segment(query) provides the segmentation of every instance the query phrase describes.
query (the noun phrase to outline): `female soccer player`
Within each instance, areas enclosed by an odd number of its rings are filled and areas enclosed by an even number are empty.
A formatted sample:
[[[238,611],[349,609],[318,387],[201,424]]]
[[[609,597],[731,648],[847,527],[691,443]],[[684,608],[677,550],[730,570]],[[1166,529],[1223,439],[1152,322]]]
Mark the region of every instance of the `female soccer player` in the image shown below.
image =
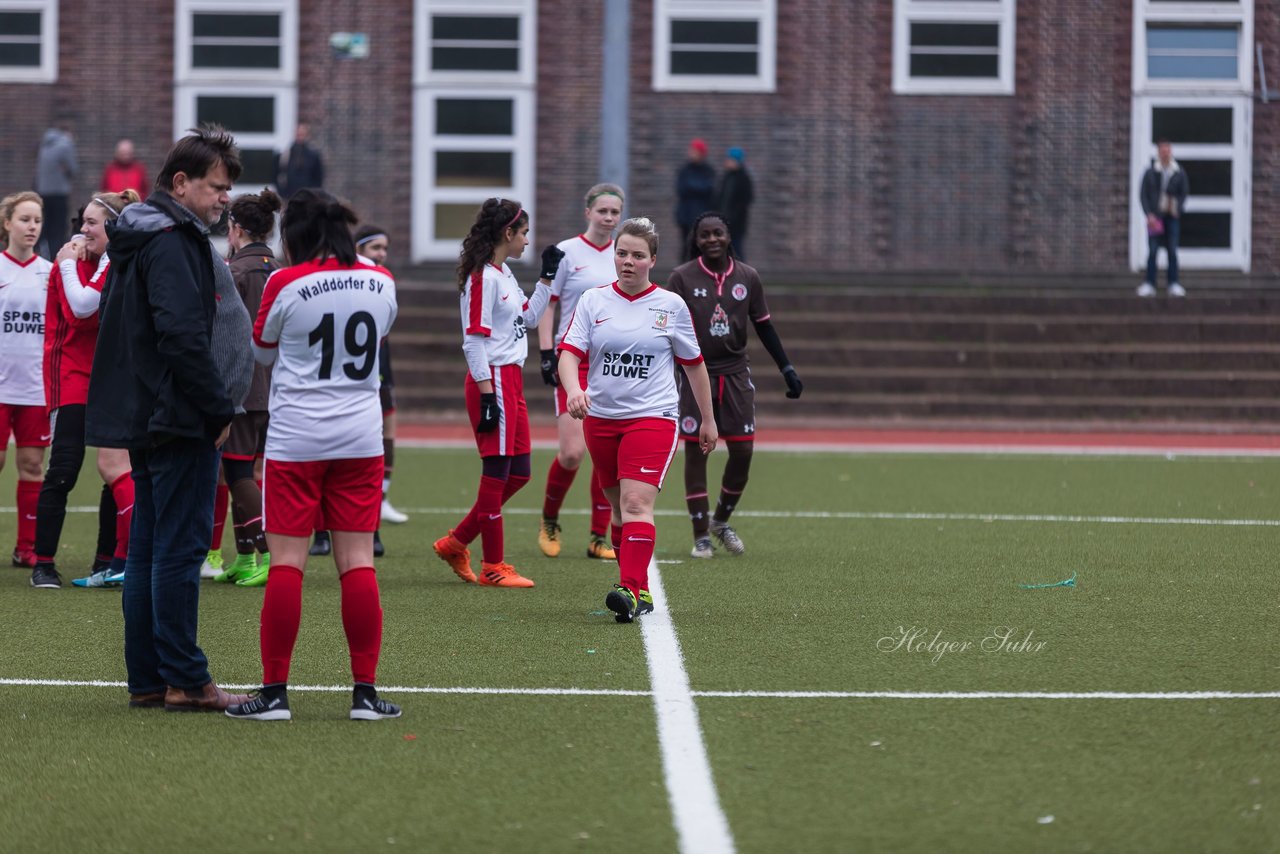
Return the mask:
[[[33,548],[44,454],[51,437],[45,403],[43,377],[44,317],[47,285],[53,264],[34,253],[43,226],[43,203],[40,195],[29,191],[13,194],[0,201],[0,291],[0,317],[5,318],[5,329],[0,338],[0,470],[4,465],[10,433],[15,437],[18,474],[16,501],[18,517],[16,544],[13,553],[14,567],[35,567]],[[31,584],[37,588],[60,588],[61,581],[57,573],[33,569]]]
[[[236,557],[230,566],[213,577],[216,582],[235,582],[238,586],[257,587],[267,584],[271,559],[262,524],[262,492],[254,473],[255,461],[264,453],[269,419],[268,412],[271,371],[267,366],[255,365],[251,387],[243,403],[244,412],[233,417],[229,436],[222,449],[222,475],[231,497]],[[264,188],[260,194],[245,194],[235,199],[228,209],[228,243],[232,253],[228,262],[237,290],[251,317],[257,317],[267,279],[280,265],[267,243],[275,226],[275,213],[281,209],[281,200],[275,192]],[[215,543],[220,545],[221,535],[215,533]],[[219,508],[225,509],[225,500],[219,499]]]
[[[528,588],[535,584],[504,561],[502,505],[530,479],[530,431],[521,370],[527,354],[526,328],[537,324],[550,299],[550,284],[564,255],[554,244],[546,247],[542,254],[541,276],[532,296],[527,299],[505,261],[520,258],[528,244],[529,216],[518,201],[490,197],[483,204],[463,244],[458,266],[463,350],[469,370],[465,382],[465,401],[483,464],[477,499],[468,514],[447,534],[434,543],[434,550],[463,581],[489,586]],[[471,569],[468,545],[480,535],[483,551],[479,577]]]
[[[617,279],[613,256],[613,232],[620,221],[624,201],[623,192],[616,184],[601,183],[588,190],[585,202],[586,232],[557,244],[565,254],[551,284],[551,301],[559,304],[560,316],[557,329],[554,310],[547,310],[538,326],[542,376],[545,384],[559,386],[554,341],[565,332],[579,298],[585,290],[609,284]],[[554,392],[559,448],[548,473],[538,545],[547,557],[556,557],[561,551],[559,510],[587,450],[581,423],[566,411],[564,389],[557,387]],[[616,556],[606,537],[611,510],[594,474],[591,479],[591,499],[592,507],[587,558],[614,560]],[[587,365],[582,363],[580,382],[585,385]]]
[[[117,218],[126,206],[140,200],[138,193],[130,188],[121,193],[99,193],[84,206],[80,233],[59,250],[49,281],[45,310],[44,375],[46,405],[50,414],[52,441],[48,467],[39,496],[35,537],[36,572],[48,578],[57,578],[55,559],[65,519],[68,496],[77,481],[85,455],[85,413],[90,372],[98,333],[98,308],[109,265],[106,225]],[[97,454],[97,468],[109,492],[112,515],[100,514],[99,544],[114,543],[113,555],[106,565],[96,564],[87,576],[72,580],[76,587],[98,588],[122,584],[133,502],[133,484],[127,449],[99,448]]]
[[[582,419],[587,448],[612,508],[612,540],[619,557],[620,582],[605,598],[617,622],[627,622],[654,609],[648,590],[648,567],[655,549],[654,503],[677,446],[676,410],[679,402],[674,366],[680,363],[703,416],[698,443],[704,455],[714,449],[717,439],[708,375],[686,305],[674,294],[660,289],[649,280],[658,249],[658,233],[649,219],[635,218],[622,223],[614,256],[618,277],[612,286],[593,289],[582,295],[559,347],[559,373],[571,416]],[[589,365],[587,391],[579,383],[579,365],[585,360]]]
[[[246,702],[227,708],[229,717],[259,720],[289,720],[287,680],[301,615],[303,571],[318,507],[332,536],[334,557],[340,577],[342,616],[355,684],[350,719],[374,720],[401,716],[401,708],[378,697],[374,685],[382,631],[382,613],[372,554],[372,534],[378,523],[382,473],[376,351],[398,313],[394,281],[386,269],[358,262],[350,227],[356,220],[353,210],[323,190],[303,189],[290,198],[281,225],[286,258],[293,266],[275,272],[268,281],[254,327],[254,354],[262,364],[273,365],[264,477],[264,525],[272,559],[259,623],[264,687]]]
[[[687,384],[682,385],[680,403],[680,430],[686,444],[685,467],[686,500],[693,526],[694,558],[713,558],[712,535],[729,554],[742,555],[746,546],[728,522],[747,484],[755,433],[754,392],[747,353],[747,328],[750,323],[781,372],[787,387],[786,397],[798,399],[804,387],[770,320],[762,283],[755,269],[735,259],[728,228],[721,214],[709,211],[699,216],[692,231],[693,260],[676,268],[669,277],[668,288],[687,303],[707,366],[713,389],[713,411],[719,434],[724,437],[729,454],[714,515],[708,520],[707,458],[692,445],[706,419]]]

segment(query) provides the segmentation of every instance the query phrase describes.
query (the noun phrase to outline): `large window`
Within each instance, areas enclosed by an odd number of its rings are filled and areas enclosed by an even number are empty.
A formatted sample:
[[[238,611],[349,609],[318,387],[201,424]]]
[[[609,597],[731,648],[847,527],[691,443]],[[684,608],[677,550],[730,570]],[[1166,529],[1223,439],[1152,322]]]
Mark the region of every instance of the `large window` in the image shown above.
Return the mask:
[[[518,198],[530,211],[534,205],[534,53],[536,25],[534,0],[491,0],[482,6],[462,0],[417,0],[415,19],[415,67],[412,252],[416,260],[454,259],[482,201],[491,196]]]
[[[1015,0],[894,0],[893,89],[898,94],[1013,94],[1014,88]]]
[[[1189,91],[1236,92],[1250,89],[1252,84],[1252,0],[1202,0],[1198,2],[1172,2],[1168,0],[1135,0],[1134,55],[1134,91]]]
[[[654,0],[654,23],[653,85],[656,90],[772,92],[775,86],[776,20],[775,0]]]
[[[0,0],[0,80],[20,82],[55,82],[57,78],[58,19],[58,5],[56,0]]]

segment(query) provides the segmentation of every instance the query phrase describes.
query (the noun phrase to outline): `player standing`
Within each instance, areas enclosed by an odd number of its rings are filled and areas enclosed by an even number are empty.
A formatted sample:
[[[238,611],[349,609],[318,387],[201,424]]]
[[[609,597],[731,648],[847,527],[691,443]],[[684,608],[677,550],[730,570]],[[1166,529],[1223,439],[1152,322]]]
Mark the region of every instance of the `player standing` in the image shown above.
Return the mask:
[[[10,433],[15,437],[18,473],[16,500],[18,518],[16,543],[13,553],[13,566],[35,567],[33,548],[44,455],[51,438],[45,403],[43,376],[44,318],[47,285],[53,264],[34,253],[43,228],[43,201],[37,193],[28,191],[11,195],[0,201],[0,290],[0,470],[4,465]],[[56,572],[32,571],[31,586],[38,588],[59,588],[62,584]]]
[[[786,381],[788,398],[799,399],[803,386],[772,324],[762,284],[755,269],[735,259],[731,246],[731,236],[722,215],[708,211],[699,216],[691,232],[693,260],[674,269],[667,284],[688,306],[712,383],[714,417],[729,454],[714,515],[708,520],[707,459],[693,444],[686,445],[685,466],[686,500],[693,526],[695,558],[713,558],[712,535],[731,554],[742,555],[746,548],[728,521],[747,484],[755,434],[754,390],[746,348],[748,324],[752,325]],[[680,429],[682,438],[691,443],[699,437],[701,422],[706,420],[688,384],[682,384],[680,400]]]
[[[529,216],[518,201],[490,197],[483,204],[463,244],[458,266],[463,349],[468,368],[464,397],[483,467],[476,501],[466,516],[447,534],[434,543],[434,550],[462,580],[487,586],[530,588],[535,582],[518,574],[504,559],[502,505],[530,480],[530,434],[526,401],[523,392],[523,365],[528,351],[527,328],[538,323],[550,300],[550,284],[564,255],[554,244],[544,248],[540,277],[532,296],[527,299],[505,261],[520,258],[528,244]],[[471,569],[468,545],[479,535],[483,552],[479,577]]]
[[[588,190],[585,201],[586,232],[557,244],[565,254],[551,284],[551,301],[559,306],[560,315],[557,327],[554,309],[546,311],[538,325],[541,370],[544,383],[553,386],[558,436],[558,451],[548,471],[538,546],[547,557],[556,557],[561,551],[559,510],[587,451],[581,421],[572,417],[565,408],[565,391],[559,385],[554,341],[564,335],[579,297],[588,289],[606,285],[618,279],[613,257],[613,233],[621,219],[624,198],[622,189],[615,184],[601,183]],[[616,555],[606,536],[611,514],[609,503],[593,473],[591,480],[591,503],[590,540],[586,551],[589,558],[613,560]],[[580,366],[580,383],[585,385],[588,366],[585,362]]]
[[[398,312],[394,281],[386,269],[358,262],[350,226],[357,221],[353,210],[322,190],[303,189],[291,198],[281,223],[286,258],[295,265],[275,272],[268,281],[254,329],[254,350],[259,362],[273,366],[264,476],[264,524],[272,558],[259,626],[264,688],[246,702],[227,708],[229,717],[260,720],[289,720],[287,681],[301,616],[303,571],[308,554],[308,542],[319,507],[331,538],[341,585],[341,609],[355,685],[350,718],[360,720],[400,717],[400,708],[379,698],[374,687],[381,642],[383,615],[373,563],[372,534],[378,523],[382,473],[377,365],[377,349]]]
[[[623,222],[615,251],[617,282],[586,292],[579,301],[560,346],[559,371],[570,415],[581,420],[592,461],[612,508],[612,539],[619,556],[620,583],[606,595],[605,604],[620,622],[629,622],[654,608],[648,589],[648,568],[656,545],[653,506],[677,446],[676,418],[679,400],[674,367],[680,363],[703,416],[698,443],[704,455],[714,449],[717,439],[708,375],[686,305],[675,295],[656,286],[648,280],[658,250],[658,235],[650,219],[636,218]],[[589,364],[587,392],[579,384],[579,364],[585,360]]]

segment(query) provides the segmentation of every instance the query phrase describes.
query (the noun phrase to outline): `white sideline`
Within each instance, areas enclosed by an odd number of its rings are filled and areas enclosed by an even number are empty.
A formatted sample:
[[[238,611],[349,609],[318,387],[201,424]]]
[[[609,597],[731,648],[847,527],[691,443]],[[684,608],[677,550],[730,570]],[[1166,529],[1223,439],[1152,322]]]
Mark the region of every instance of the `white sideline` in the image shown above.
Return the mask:
[[[766,691],[746,690],[730,691],[703,690],[689,692],[689,696],[712,698],[819,699],[981,700],[1002,699],[1093,700],[1152,700],[1165,701],[1234,699],[1280,699],[1280,691],[1257,692],[1208,691],[1156,692],[1129,692],[1109,691],[1085,692],[917,691]],[[618,689],[543,688],[500,688],[465,686],[446,687],[424,686],[379,686],[379,691],[390,694],[582,696],[653,697],[654,691]],[[125,681],[16,678],[0,678],[0,687],[65,687],[128,688]],[[321,693],[349,693],[352,689],[349,685],[289,685],[289,691]],[[222,688],[238,691],[259,689],[259,684],[223,684]]]
[[[736,849],[727,819],[720,804],[702,735],[697,708],[668,606],[657,562],[650,560],[648,581],[655,608],[654,612],[640,619],[641,628],[650,676],[667,792],[674,819],[681,851],[685,854],[732,852]]]

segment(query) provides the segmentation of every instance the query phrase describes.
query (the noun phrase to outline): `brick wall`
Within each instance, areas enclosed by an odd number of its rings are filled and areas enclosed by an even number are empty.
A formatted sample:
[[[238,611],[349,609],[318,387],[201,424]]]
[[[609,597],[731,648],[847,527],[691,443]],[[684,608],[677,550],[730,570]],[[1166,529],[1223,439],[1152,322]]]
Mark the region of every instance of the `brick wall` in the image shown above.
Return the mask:
[[[1259,99],[1254,102],[1253,127],[1252,218],[1252,274],[1263,276],[1280,276],[1280,194],[1280,117],[1280,98],[1265,104]],[[1262,44],[1269,89],[1280,92],[1280,0],[1257,0],[1255,7],[1255,40]],[[1260,82],[1255,68],[1255,88],[1260,90]]]

